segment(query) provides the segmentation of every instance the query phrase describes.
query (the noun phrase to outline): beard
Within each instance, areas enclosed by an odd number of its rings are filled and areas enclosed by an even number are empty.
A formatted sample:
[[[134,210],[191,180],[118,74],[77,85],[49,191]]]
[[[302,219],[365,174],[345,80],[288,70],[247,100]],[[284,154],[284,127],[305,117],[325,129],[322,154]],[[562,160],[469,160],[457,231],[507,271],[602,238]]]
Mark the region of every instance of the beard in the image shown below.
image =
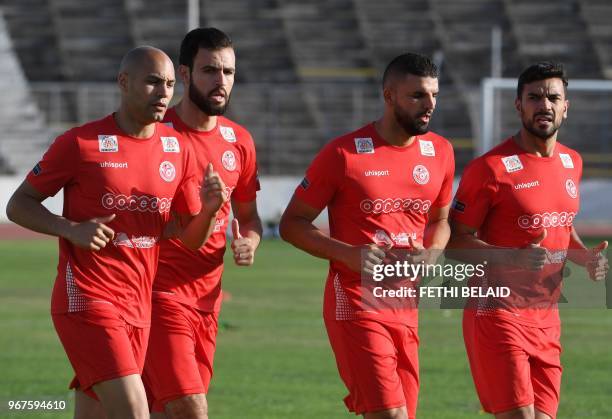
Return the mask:
[[[205,114],[209,116],[220,116],[224,114],[229,104],[230,96],[223,91],[222,92],[225,97],[225,102],[222,104],[213,104],[211,100],[196,88],[193,83],[189,85],[188,92],[189,97],[192,102]],[[216,90],[216,89],[209,92],[209,95]]]
[[[401,126],[408,136],[412,136],[425,134],[428,130],[429,122],[423,122],[416,119],[425,114],[419,114],[414,118],[406,113],[403,113],[395,107],[394,114],[395,118],[398,124]]]
[[[524,128],[531,134],[540,140],[545,141],[554,136],[559,129],[562,122],[556,122],[553,114],[552,117],[552,122],[547,129],[542,129],[538,128],[535,119],[542,114],[536,114],[531,121],[522,117],[522,123]]]

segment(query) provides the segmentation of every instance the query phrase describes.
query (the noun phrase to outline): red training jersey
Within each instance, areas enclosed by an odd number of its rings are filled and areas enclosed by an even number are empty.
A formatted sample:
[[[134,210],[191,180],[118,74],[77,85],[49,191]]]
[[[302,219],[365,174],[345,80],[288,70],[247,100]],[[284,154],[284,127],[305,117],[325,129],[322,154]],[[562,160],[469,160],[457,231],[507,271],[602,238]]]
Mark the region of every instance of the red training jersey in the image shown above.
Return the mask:
[[[218,212],[213,233],[204,245],[196,252],[185,247],[180,241],[175,239],[162,241],[157,275],[154,284],[154,295],[158,297],[169,298],[207,312],[219,312],[221,304],[221,278],[223,270],[223,258],[226,246],[226,232],[231,206],[229,201]],[[245,128],[223,117],[218,117],[216,126],[213,130],[205,132],[192,129],[183,122],[172,107],[166,114],[165,122],[172,125],[191,144],[196,156],[201,181],[208,163],[212,162],[215,171],[219,173],[226,186],[226,191],[231,198],[241,202],[250,202],[256,200],[256,192],[260,189],[257,173],[256,154],[253,139]]]
[[[321,210],[327,206],[331,237],[352,245],[364,245],[374,243],[392,245],[397,248],[408,248],[410,235],[415,242],[422,243],[430,207],[444,207],[451,202],[454,171],[454,156],[452,146],[448,140],[432,132],[420,136],[409,146],[399,147],[389,144],[376,131],[373,122],[364,127],[334,140],[327,144],[316,157],[307,171],[306,176],[295,192],[296,197],[308,205]],[[331,261],[325,298],[325,315],[338,320],[348,320],[360,317],[370,317],[383,320],[401,322],[415,327],[419,324],[417,311],[413,309],[377,311],[371,307],[365,308],[362,302],[361,273],[354,272],[340,262]]]
[[[159,249],[158,244],[172,209],[180,213],[197,214],[200,208],[195,161],[189,148],[174,130],[160,123],[156,123],[154,136],[144,139],[131,137],[122,132],[116,124],[113,115],[72,129],[57,138],[26,179],[36,189],[44,195],[53,196],[63,187],[64,191],[63,217],[76,222],[116,214],[116,218],[107,224],[115,233],[114,239],[98,252],[77,247],[67,240],[60,237],[58,273],[53,290],[51,310],[53,314],[87,310],[101,304],[114,306],[125,320],[138,327],[147,327],[150,323],[152,284],[157,265]]]
[[[495,300],[485,297],[472,302],[480,315],[501,316],[529,326],[546,327],[559,325],[559,318],[556,302],[560,292],[562,272],[566,257],[573,221],[579,209],[579,193],[578,186],[582,173],[582,159],[576,151],[557,142],[551,157],[539,157],[522,149],[513,139],[509,138],[482,156],[472,161],[466,168],[457,191],[451,214],[455,221],[476,229],[479,238],[492,245],[510,248],[525,248],[546,230],[548,235],[540,245],[550,250],[550,259],[541,272],[531,272],[517,267],[505,266],[490,266],[481,285],[489,287],[508,286],[512,293],[507,299]]]

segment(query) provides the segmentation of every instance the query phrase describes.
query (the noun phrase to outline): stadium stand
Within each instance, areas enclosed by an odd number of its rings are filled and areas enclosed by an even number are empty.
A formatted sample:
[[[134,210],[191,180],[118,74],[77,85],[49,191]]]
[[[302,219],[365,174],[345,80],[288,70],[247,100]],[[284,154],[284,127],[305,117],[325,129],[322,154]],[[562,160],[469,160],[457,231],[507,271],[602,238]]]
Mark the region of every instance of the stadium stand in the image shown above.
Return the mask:
[[[311,155],[321,146],[320,135],[306,98],[305,89],[301,84],[295,62],[295,53],[288,39],[284,16],[284,10],[276,0],[229,0],[224,2],[204,1],[202,5],[202,20],[208,25],[222,28],[230,34],[236,47],[237,63],[236,81],[241,86],[234,90],[229,115],[250,129],[257,143],[259,163],[263,173],[275,174],[294,173],[296,160],[302,160],[304,153]]]
[[[479,0],[327,0],[200,0],[200,23],[217,26],[228,32],[235,41],[238,60],[237,83],[229,115],[251,130],[257,143],[262,174],[300,174],[321,145],[335,136],[375,119],[380,113],[380,75],[390,58],[404,51],[424,52],[441,64],[441,95],[431,128],[451,138],[456,150],[459,169],[473,156],[473,139],[479,135],[479,80],[491,75],[491,29],[498,26],[503,40],[501,76],[515,78],[523,66],[537,59],[557,59],[565,62],[571,78],[612,78],[612,7],[607,0]],[[0,0],[16,55],[34,94],[47,119],[61,129],[109,112],[116,97],[114,82],[119,59],[124,52],[135,45],[148,44],[163,48],[176,62],[179,44],[187,28],[187,1],[161,0],[109,0],[103,3],[92,0]],[[585,97],[572,103],[572,116],[563,132],[585,156],[587,174],[611,176],[612,132],[605,123],[586,125],[582,119],[608,112],[609,100]],[[40,154],[43,147],[35,152],[25,141],[19,154]],[[503,105],[508,115],[513,116],[512,102]],[[27,170],[26,161],[15,170]],[[584,142],[582,137],[598,139]]]
[[[123,45],[122,54],[131,46],[140,45],[152,45],[165,51],[177,64],[180,41],[188,29],[186,20],[187,10],[186,1],[161,0],[118,0],[118,3],[125,3],[123,8],[126,12],[130,24],[124,27],[131,32],[132,45]],[[114,73],[110,79],[114,79]]]
[[[544,59],[557,60],[563,62],[566,66],[568,73],[578,78],[601,78],[602,74],[598,59],[580,11],[581,2],[573,0],[545,0],[536,2],[529,0],[504,0],[508,16],[512,24],[514,33],[523,62],[531,62]]]
[[[48,132],[41,112],[30,94],[28,84],[13,48],[3,16],[0,12],[0,63],[0,91],[2,92],[4,105],[0,114],[0,131],[2,135],[0,143],[0,174],[10,174],[27,170],[31,168],[39,157],[41,151],[48,143]]]
[[[612,79],[612,27],[610,23],[612,20],[612,3],[607,0],[581,0],[580,5],[581,15],[587,26],[587,31],[593,43],[602,68],[602,72],[606,78]]]

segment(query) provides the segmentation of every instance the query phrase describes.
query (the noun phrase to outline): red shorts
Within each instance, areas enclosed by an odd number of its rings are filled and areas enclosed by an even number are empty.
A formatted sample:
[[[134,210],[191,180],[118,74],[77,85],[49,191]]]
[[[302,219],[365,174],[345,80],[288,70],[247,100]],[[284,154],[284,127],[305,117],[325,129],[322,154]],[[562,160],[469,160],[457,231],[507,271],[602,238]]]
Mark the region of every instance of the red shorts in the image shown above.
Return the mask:
[[[560,361],[561,348],[560,341],[560,326],[544,328],[531,327],[494,316],[475,316],[475,310],[465,310],[463,320],[463,334],[473,379],[481,403],[485,411],[495,414],[534,404],[535,408],[555,418],[559,403],[562,369]]]
[[[216,345],[216,338],[218,327],[217,315],[214,313],[202,312],[194,308],[169,299],[154,297],[152,313],[152,325],[148,351],[143,376],[143,380],[154,412],[162,412],[166,403],[184,396],[192,394],[207,394],[213,371],[213,361]]]
[[[113,306],[102,306],[84,311],[52,315],[54,326],[76,375],[69,387],[81,390],[90,396],[97,399],[92,389],[92,385],[105,381],[133,374],[141,374],[144,363],[149,333],[149,328],[138,328],[127,323]]]
[[[348,409],[357,414],[361,414],[405,406],[410,418],[415,418],[419,385],[418,346],[419,342],[417,329],[398,323],[383,323],[368,319],[348,320],[341,321],[325,318],[325,323],[329,339],[334,352],[339,373],[350,393],[344,400]]]

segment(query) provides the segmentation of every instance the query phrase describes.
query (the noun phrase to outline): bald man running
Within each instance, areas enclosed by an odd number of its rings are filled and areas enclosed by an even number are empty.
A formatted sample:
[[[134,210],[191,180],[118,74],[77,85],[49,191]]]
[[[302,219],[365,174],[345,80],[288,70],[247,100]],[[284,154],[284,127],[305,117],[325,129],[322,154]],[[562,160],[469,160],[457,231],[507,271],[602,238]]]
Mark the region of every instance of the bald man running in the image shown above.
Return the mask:
[[[188,248],[199,249],[214,227],[214,214],[225,201],[223,182],[209,164],[200,192],[195,161],[190,149],[177,132],[161,123],[173,93],[175,78],[172,61],[162,51],[151,47],[139,47],[129,52],[122,60],[118,77],[121,99],[118,111],[104,118],[70,130],[58,137],[13,195],[7,207],[7,215],[14,222],[32,230],[59,237],[59,265],[52,296],[51,313],[56,330],[76,375],[70,386],[76,390],[75,418],[149,418],[148,407],[141,377],[150,326],[152,280],[156,270],[159,251],[158,242],[163,237],[178,237]],[[51,214],[41,202],[64,188],[64,208],[62,216]]]

